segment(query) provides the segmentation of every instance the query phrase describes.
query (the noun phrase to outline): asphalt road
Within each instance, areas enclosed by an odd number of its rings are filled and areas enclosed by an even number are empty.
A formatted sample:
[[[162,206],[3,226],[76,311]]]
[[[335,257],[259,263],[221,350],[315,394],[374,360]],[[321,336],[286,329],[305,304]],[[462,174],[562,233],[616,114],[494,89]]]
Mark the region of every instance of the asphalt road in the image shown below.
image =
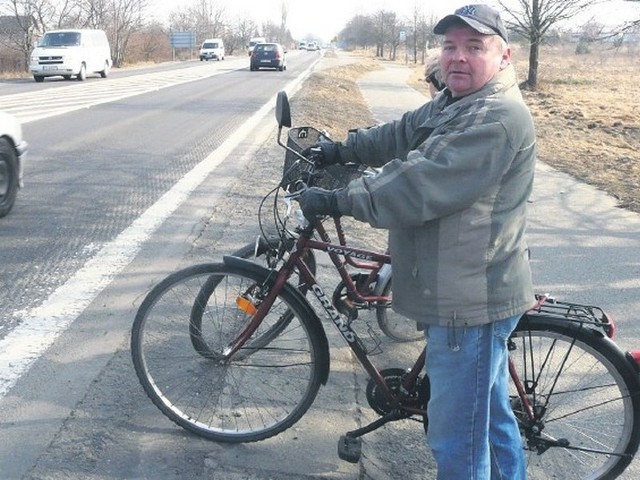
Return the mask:
[[[30,149],[25,171],[25,185],[10,216],[3,219],[0,246],[2,323],[0,333],[0,415],[3,442],[0,448],[0,479],[22,478],[34,466],[117,350],[125,348],[136,302],[155,280],[173,270],[191,246],[246,164],[275,123],[271,115],[276,91],[295,88],[319,55],[291,53],[287,72],[249,72],[247,58],[204,63],[191,62],[178,69],[171,65],[159,73],[158,68],[107,80],[92,78],[84,82],[15,82],[0,86],[0,108],[9,109],[21,119]],[[120,299],[114,304],[103,301],[100,315],[90,308],[103,297]],[[151,87],[125,96],[141,84]],[[131,371],[117,374],[131,380]],[[122,406],[116,406],[113,413],[118,416]],[[121,472],[118,479],[130,476]]]
[[[299,56],[302,62],[291,61],[291,68],[285,72],[249,72],[246,59],[229,59],[222,62],[190,62],[178,71],[171,64],[162,72],[138,70],[137,74],[104,80],[94,77],[84,82],[47,81],[42,84],[18,82],[22,90],[34,90],[6,95],[0,85],[0,109],[9,111],[22,119],[25,137],[30,144],[25,170],[25,185],[10,216],[3,220],[0,254],[3,286],[0,295],[5,314],[0,326],[0,338],[19,321],[21,313],[40,304],[101,248],[112,240],[171,188],[182,176],[219,147],[282,88],[305,71],[314,57]]]

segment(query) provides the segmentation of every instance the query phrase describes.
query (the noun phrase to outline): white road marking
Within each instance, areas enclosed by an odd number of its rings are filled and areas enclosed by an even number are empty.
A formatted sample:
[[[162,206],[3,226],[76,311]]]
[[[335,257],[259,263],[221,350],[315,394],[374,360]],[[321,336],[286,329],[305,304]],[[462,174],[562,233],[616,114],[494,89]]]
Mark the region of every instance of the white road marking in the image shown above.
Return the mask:
[[[64,87],[0,96],[0,110],[13,114],[23,124],[57,115],[154,91],[173,86],[219,75],[237,69],[230,68],[241,62],[227,62],[224,66],[216,64],[212,65],[208,62],[204,65],[174,70],[150,73],[114,79],[91,79]]]

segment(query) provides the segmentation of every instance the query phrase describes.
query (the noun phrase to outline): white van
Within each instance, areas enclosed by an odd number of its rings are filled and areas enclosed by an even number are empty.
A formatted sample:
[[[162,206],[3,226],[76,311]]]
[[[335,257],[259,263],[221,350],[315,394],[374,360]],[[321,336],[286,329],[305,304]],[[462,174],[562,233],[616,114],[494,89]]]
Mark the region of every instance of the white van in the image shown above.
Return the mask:
[[[222,39],[218,38],[212,39],[207,39],[202,43],[199,56],[200,56],[200,61],[212,59],[220,60],[224,60],[225,54],[224,44]]]
[[[85,80],[88,73],[99,73],[102,78],[106,78],[112,66],[111,52],[105,32],[101,30],[79,29],[66,29],[46,32],[30,56],[30,70],[36,82],[42,82],[47,76],[63,76],[66,80],[74,76],[80,81]]]
[[[248,55],[250,56],[252,53],[256,44],[261,43],[267,43],[265,37],[253,37],[255,38],[251,38],[247,47],[248,47]]]

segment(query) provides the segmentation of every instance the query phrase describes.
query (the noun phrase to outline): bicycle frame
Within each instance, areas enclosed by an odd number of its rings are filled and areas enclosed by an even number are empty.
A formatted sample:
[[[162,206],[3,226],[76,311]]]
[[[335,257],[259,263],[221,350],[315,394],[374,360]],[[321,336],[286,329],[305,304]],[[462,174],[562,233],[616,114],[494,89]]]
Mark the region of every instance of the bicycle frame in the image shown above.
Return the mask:
[[[367,350],[357,333],[338,311],[303,260],[305,249],[326,252],[345,283],[349,291],[362,301],[387,301],[388,297],[372,295],[367,297],[359,292],[345,266],[350,265],[371,271],[368,277],[374,279],[381,267],[391,262],[391,255],[360,248],[346,247],[339,219],[335,218],[335,223],[339,232],[340,244],[331,243],[329,236],[321,221],[317,220],[300,231],[295,247],[281,268],[275,274],[275,278],[269,288],[269,292],[260,305],[252,320],[239,336],[233,346],[226,353],[226,358],[231,358],[251,336],[270,309],[278,294],[296,269],[322,306],[327,315],[369,376],[375,383],[389,403],[409,416],[426,414],[426,410],[415,406],[401,404],[400,400],[388,386],[381,372],[369,358]],[[413,391],[425,364],[426,346],[402,380],[402,387],[407,391]],[[535,416],[531,403],[510,359],[509,371],[525,411],[530,420],[534,420]],[[314,231],[321,237],[320,241],[311,238]]]
[[[390,297],[376,294],[365,294],[369,286],[377,281],[380,272],[383,266],[391,263],[391,258],[388,252],[379,253],[364,249],[348,247],[343,227],[339,218],[334,218],[334,223],[338,237],[339,245],[333,244],[323,224],[319,221],[313,226],[322,241],[317,241],[310,238],[304,242],[304,247],[312,250],[326,252],[337,270],[345,286],[350,299],[359,303],[382,302],[388,302]],[[370,271],[359,289],[346,269],[347,265],[357,269]]]

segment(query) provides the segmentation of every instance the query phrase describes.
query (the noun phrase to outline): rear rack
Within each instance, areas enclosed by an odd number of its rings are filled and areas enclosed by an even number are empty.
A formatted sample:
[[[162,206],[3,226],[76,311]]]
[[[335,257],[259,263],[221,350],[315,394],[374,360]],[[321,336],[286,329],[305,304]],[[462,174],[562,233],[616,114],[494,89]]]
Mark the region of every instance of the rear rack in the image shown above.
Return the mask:
[[[539,314],[565,320],[583,325],[590,325],[596,328],[603,330],[610,339],[614,336],[615,326],[612,320],[600,307],[560,301],[549,295],[536,295],[537,304],[527,313]]]

